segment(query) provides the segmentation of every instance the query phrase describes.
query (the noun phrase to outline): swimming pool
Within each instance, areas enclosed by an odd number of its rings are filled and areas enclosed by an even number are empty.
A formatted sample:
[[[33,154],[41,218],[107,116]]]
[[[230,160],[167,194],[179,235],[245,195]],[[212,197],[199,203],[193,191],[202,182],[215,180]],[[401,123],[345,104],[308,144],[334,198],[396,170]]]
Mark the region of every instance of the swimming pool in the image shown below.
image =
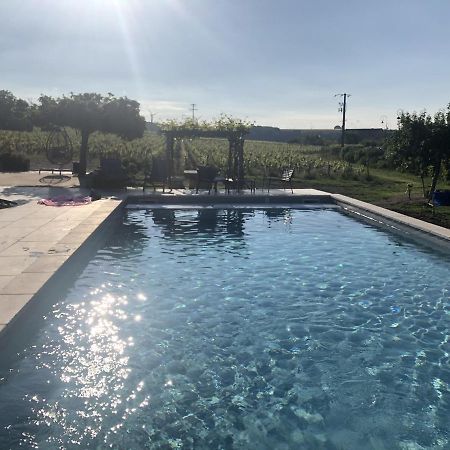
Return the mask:
[[[129,211],[106,246],[98,252],[69,291],[46,312],[17,358],[0,370],[0,448],[253,449],[449,449],[450,407],[449,259],[386,232],[354,220],[335,208],[203,210],[162,209]]]

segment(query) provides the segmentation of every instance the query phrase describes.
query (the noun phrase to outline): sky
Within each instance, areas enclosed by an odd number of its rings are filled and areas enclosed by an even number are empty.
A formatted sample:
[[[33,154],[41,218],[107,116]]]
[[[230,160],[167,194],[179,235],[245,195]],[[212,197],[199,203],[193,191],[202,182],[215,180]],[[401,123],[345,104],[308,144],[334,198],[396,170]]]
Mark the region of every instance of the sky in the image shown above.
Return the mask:
[[[211,120],[224,113],[262,125],[290,128],[331,128],[342,123],[338,94],[348,93],[346,128],[396,128],[396,117],[401,110],[436,112],[450,104],[450,0],[101,0],[0,0],[0,87],[26,100],[35,101],[41,94],[60,96],[74,92],[112,93],[140,101],[142,115],[157,121],[192,117],[191,104],[196,104],[195,117],[201,120]]]

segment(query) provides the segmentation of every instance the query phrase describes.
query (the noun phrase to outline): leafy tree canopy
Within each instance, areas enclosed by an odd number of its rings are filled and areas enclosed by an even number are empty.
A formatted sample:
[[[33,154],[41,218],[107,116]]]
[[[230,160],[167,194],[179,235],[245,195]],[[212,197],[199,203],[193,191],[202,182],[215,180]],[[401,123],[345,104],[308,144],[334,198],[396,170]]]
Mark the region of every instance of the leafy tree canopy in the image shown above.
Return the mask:
[[[248,121],[237,118],[224,114],[222,114],[219,118],[214,121],[214,125],[217,130],[225,131],[231,134],[235,134],[242,138],[248,133],[254,124]]]
[[[422,180],[430,172],[432,176],[432,182],[429,194],[430,197],[435,190],[440,175],[442,166],[448,163],[450,156],[450,104],[446,111],[441,111],[432,116],[425,112],[417,113],[402,113],[398,119],[398,129],[391,137],[387,145],[388,155],[395,165],[421,176]]]
[[[205,133],[212,130],[212,124],[208,122],[204,121],[200,121],[190,118],[180,121],[173,119],[169,120],[159,123],[160,129],[166,134],[171,134],[175,136],[180,138],[193,136],[199,134]]]
[[[54,126],[68,126],[80,130],[82,138],[80,152],[80,175],[86,174],[88,140],[90,134],[97,131],[115,134],[125,139],[133,139],[142,137],[145,129],[145,119],[140,114],[139,103],[126,97],[115,97],[112,93],[105,96],[95,93],[85,93],[77,94],[71,93],[70,96],[65,96],[58,98],[43,95],[39,98],[39,102],[34,111],[34,121],[36,125],[46,128],[50,128]]]
[[[211,122],[194,120],[190,118],[183,121],[170,120],[160,124],[161,130],[165,133],[171,134],[176,137],[189,137],[199,135],[207,136],[208,135],[221,136],[230,138],[237,137],[242,138],[247,134],[248,134],[253,124],[247,121],[223,114],[219,118]]]
[[[6,130],[25,131],[31,131],[33,127],[30,115],[30,105],[25,101],[15,97],[12,93],[6,90],[0,90],[0,129]]]

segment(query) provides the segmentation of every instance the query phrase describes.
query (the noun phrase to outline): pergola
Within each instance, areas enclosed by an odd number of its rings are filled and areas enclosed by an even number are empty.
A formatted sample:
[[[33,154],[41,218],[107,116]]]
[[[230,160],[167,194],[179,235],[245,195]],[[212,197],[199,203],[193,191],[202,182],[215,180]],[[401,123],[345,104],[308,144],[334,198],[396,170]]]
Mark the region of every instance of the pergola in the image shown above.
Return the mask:
[[[162,132],[165,136],[166,142],[166,157],[169,182],[173,174],[174,150],[175,140],[186,138],[198,138],[202,137],[219,138],[227,139],[229,143],[227,170],[227,178],[232,179],[238,190],[242,188],[244,184],[244,156],[243,151],[244,147],[245,137],[249,132],[251,125],[240,120],[236,120],[226,116],[222,116],[220,120],[211,125],[205,123],[201,125],[194,121],[181,124],[170,122],[164,126]]]

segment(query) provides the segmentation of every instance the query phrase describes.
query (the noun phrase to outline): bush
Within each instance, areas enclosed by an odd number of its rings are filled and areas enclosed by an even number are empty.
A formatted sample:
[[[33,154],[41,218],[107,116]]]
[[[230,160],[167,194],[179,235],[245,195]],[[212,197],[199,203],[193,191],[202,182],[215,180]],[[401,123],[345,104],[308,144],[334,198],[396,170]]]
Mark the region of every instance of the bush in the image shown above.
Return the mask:
[[[21,155],[14,154],[10,153],[2,153],[0,156],[0,171],[5,172],[18,172],[29,171],[30,167],[30,160]]]
[[[343,160],[349,163],[354,164],[366,165],[368,163],[375,166],[382,160],[382,164],[387,163],[384,150],[380,147],[374,147],[355,145],[353,146],[346,146],[342,151],[342,156]]]
[[[360,160],[364,158],[365,154],[365,150],[363,146],[357,145],[347,145],[349,146],[345,146],[342,150],[342,159],[347,162],[352,164],[356,163],[360,163]]]
[[[352,180],[358,179],[358,175],[355,171],[354,167],[349,163],[350,164],[345,164],[345,165],[342,170],[341,176],[343,179]]]

